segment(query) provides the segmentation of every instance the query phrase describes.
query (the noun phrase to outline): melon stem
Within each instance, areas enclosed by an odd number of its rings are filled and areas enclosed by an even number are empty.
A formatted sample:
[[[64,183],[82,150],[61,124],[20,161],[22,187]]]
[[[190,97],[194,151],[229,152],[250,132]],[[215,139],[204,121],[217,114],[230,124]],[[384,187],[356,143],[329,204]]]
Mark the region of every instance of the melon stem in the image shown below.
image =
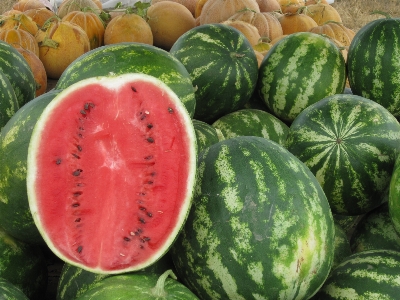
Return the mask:
[[[177,278],[176,276],[171,269],[170,269],[161,274],[157,281],[156,285],[151,289],[151,294],[155,297],[166,297],[167,295],[167,293],[164,288],[165,286],[165,282],[169,275],[170,276],[176,280]]]

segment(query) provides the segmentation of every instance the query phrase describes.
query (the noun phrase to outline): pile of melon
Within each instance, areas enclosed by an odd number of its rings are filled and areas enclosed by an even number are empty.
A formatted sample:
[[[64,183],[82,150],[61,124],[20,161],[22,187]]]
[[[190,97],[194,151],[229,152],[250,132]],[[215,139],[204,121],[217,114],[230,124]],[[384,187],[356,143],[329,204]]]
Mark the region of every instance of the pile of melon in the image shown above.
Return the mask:
[[[0,299],[203,299],[395,299],[399,293],[400,253],[400,88],[400,42],[400,20],[384,15],[355,32],[343,25],[339,12],[325,1],[266,0],[161,0],[103,9],[101,0],[63,0],[57,8],[42,0],[20,0],[0,18]]]

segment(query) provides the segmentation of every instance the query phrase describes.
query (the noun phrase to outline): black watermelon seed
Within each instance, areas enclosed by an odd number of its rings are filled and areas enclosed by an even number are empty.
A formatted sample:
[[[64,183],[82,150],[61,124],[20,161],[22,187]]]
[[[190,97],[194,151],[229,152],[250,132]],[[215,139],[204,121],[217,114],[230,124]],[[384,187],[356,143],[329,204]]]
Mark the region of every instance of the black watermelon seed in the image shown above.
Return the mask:
[[[92,109],[93,108],[95,107],[94,103],[89,103],[89,105]]]
[[[147,128],[151,129],[152,127],[153,129],[153,124],[149,123],[148,125],[147,123]]]
[[[85,110],[81,110],[80,113],[84,115],[86,115],[86,111]]]
[[[133,86],[131,86],[132,91],[137,92],[136,88]]]
[[[81,253],[81,252],[83,248],[83,246],[80,246],[77,248],[77,252],[80,253]]]
[[[168,111],[169,113],[173,113],[174,111],[172,108],[168,107]]]
[[[148,217],[152,217],[153,216],[152,213],[149,212],[147,213]]]
[[[145,247],[142,245],[138,246],[142,249]]]
[[[144,120],[146,117],[146,115],[141,115],[140,120]]]
[[[57,159],[56,162],[57,165],[61,164],[61,159]]]
[[[81,192],[76,192],[72,195],[75,197],[77,197],[81,195],[83,193]]]
[[[84,109],[87,110],[89,109],[89,103],[85,103],[84,105]]]
[[[80,159],[80,158],[77,154],[73,153],[71,154],[76,158]]]
[[[153,155],[149,155],[144,158],[145,160],[149,160],[153,158]]]
[[[84,128],[83,127],[79,127],[79,130],[84,131]]]
[[[146,223],[144,219],[143,218],[139,218],[139,221],[143,224],[145,224]]]
[[[82,171],[81,169],[79,169],[75,170],[72,174],[74,176],[79,176]]]
[[[144,207],[139,207],[140,210],[146,210],[146,208]]]
[[[80,222],[81,220],[81,218],[77,218],[76,220],[75,218],[75,222]]]
[[[150,241],[150,238],[148,237],[144,237],[143,239],[146,243],[146,241]]]
[[[124,240],[128,242],[132,240],[128,237],[124,237]]]
[[[146,139],[149,143],[154,143],[154,139],[151,137],[150,137]]]
[[[78,151],[82,151],[82,147],[79,145],[77,145],[77,147]]]
[[[79,207],[81,205],[79,203],[75,203],[71,205],[74,207]]]

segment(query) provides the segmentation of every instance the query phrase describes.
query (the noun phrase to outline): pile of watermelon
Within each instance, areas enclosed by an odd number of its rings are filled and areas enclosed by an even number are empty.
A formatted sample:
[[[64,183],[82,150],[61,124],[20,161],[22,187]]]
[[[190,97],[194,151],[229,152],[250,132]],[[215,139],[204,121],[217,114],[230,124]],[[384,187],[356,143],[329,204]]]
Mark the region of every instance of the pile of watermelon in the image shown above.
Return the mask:
[[[338,47],[325,36],[309,32],[292,33],[274,44],[259,65],[252,46],[240,31],[225,24],[207,24],[195,27],[181,36],[168,52],[151,45],[129,42],[99,47],[80,56],[63,73],[53,89],[35,98],[34,79],[21,55],[6,43],[0,41],[1,114],[0,159],[0,294],[8,299],[44,299],[48,289],[49,274],[47,262],[51,259],[62,263],[56,294],[57,299],[357,299],[396,299],[400,291],[400,160],[400,78],[399,19],[384,18],[370,23],[357,32],[349,49],[347,63]]]

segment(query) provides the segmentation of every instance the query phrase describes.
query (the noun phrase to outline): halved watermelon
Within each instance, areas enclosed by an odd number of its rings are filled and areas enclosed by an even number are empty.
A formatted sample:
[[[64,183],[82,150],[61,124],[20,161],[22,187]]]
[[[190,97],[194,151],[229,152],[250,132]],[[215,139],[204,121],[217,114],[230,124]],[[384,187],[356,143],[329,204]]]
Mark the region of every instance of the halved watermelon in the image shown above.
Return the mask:
[[[48,105],[35,125],[28,150],[27,183],[29,204],[35,223],[47,244],[58,257],[71,264],[93,272],[114,274],[142,269],[152,264],[165,254],[181,229],[190,208],[196,168],[196,137],[189,114],[176,94],[165,84],[153,76],[135,73],[109,77],[95,77],[82,80],[65,89]]]

